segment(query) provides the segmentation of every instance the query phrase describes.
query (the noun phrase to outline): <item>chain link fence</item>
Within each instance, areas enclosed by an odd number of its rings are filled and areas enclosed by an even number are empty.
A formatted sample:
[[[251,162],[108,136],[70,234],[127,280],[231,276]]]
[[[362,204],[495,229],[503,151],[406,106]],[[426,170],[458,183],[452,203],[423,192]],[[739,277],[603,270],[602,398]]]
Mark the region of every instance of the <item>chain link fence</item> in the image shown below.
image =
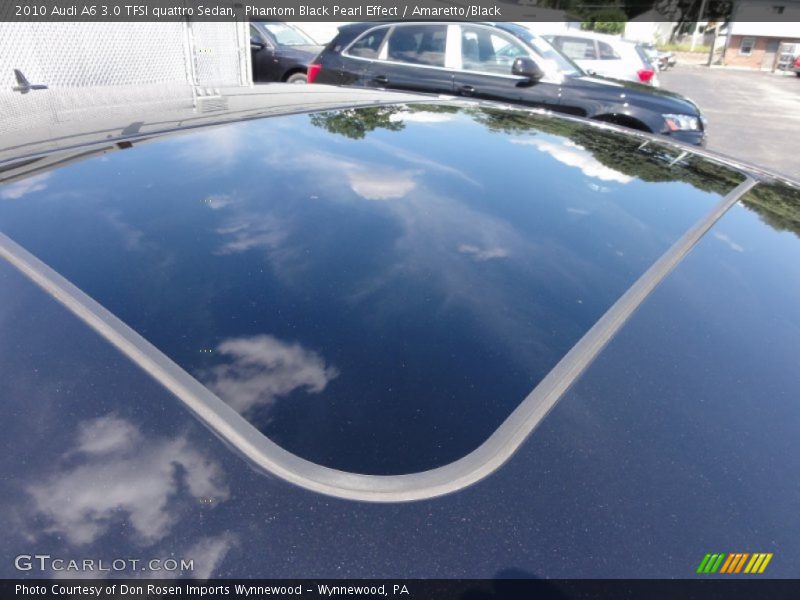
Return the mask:
[[[247,85],[251,82],[249,50],[246,22],[182,22],[136,23],[100,22],[76,23],[0,22],[0,133],[69,121],[91,109],[93,117],[101,118],[105,112],[136,111],[144,107],[162,109],[191,107],[198,96],[212,96],[219,93],[219,88]],[[48,88],[22,93],[14,70],[19,70],[31,85],[44,85]]]

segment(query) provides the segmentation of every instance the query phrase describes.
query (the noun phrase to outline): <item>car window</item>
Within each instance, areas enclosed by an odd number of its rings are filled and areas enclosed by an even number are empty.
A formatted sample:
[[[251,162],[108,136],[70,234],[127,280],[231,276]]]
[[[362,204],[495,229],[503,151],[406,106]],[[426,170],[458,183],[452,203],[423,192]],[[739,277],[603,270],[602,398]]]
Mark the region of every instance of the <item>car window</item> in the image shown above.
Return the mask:
[[[274,22],[266,22],[262,24],[274,37],[279,45],[292,46],[311,45],[315,45],[315,42],[300,30],[284,23]]]
[[[445,51],[447,31],[446,25],[405,25],[395,27],[390,36],[388,41],[387,60],[415,64],[443,67],[445,63]]]
[[[529,53],[523,45],[511,37],[480,27],[463,26],[461,47],[462,61],[462,67],[467,70],[479,71],[506,75],[510,74],[514,59],[521,56],[529,56]]]
[[[739,54],[747,56],[751,55],[755,44],[755,37],[742,37],[740,47]]]
[[[527,43],[534,52],[534,58],[544,70],[552,76],[580,76],[585,74],[581,68],[562,52],[554,46],[554,38],[552,43],[543,37],[534,34],[525,28],[512,23],[504,23],[503,28],[513,34],[515,38]]]
[[[641,55],[642,53],[646,56],[650,58],[657,58],[658,52],[656,48],[651,45],[643,44],[637,44],[636,46],[637,52]]]
[[[641,60],[644,66],[649,69],[654,70],[653,61],[656,57],[650,55],[645,48],[641,45],[637,44],[635,47],[636,52],[638,56]]]
[[[257,28],[252,23],[250,26],[250,32],[251,42],[260,43],[268,43],[268,42]]]
[[[347,53],[353,56],[367,58],[377,58],[380,47],[389,28],[385,27],[372,30],[366,33],[360,38],[348,49]]]
[[[602,60],[613,60],[621,58],[613,48],[612,46],[606,43],[601,41],[597,41],[597,44],[599,52],[599,58]]]
[[[595,41],[581,38],[561,36],[555,37],[555,46],[560,50],[568,57],[574,60],[597,60],[597,55],[594,42]]]

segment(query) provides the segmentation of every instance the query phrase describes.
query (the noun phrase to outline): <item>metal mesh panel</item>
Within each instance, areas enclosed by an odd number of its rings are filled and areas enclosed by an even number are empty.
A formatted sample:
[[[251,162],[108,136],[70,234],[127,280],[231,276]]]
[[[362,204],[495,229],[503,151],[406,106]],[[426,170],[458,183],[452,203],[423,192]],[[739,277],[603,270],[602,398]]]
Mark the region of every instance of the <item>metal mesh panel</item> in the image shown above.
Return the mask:
[[[195,85],[219,87],[245,84],[249,80],[245,65],[250,44],[242,38],[240,23],[213,23],[159,22],[121,23],[117,22],[49,23],[0,22],[0,132],[41,126],[71,120],[78,109],[96,108],[95,116],[101,117],[106,109],[118,114],[121,109],[140,110],[143,105],[163,108],[192,106]],[[48,85],[48,89],[32,91],[24,95],[11,90],[17,83],[12,69],[21,70],[31,83]]]
[[[40,80],[52,88],[142,84],[186,80],[186,63],[183,23],[99,23],[0,23],[0,58],[3,64],[0,83],[11,83],[9,66],[22,69],[31,81]]]
[[[239,43],[239,32],[240,28],[238,23],[198,22],[192,22],[190,28],[190,43],[193,49],[195,76],[196,85],[210,87],[238,85],[242,82],[240,76],[241,49],[244,45]],[[249,41],[246,47],[249,53]]]

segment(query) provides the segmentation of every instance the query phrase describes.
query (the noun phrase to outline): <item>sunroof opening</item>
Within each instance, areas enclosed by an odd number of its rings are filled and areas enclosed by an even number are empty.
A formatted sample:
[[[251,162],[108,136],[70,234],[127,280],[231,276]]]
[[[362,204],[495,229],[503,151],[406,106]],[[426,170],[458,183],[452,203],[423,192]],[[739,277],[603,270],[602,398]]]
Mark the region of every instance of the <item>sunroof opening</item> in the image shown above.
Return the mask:
[[[46,172],[0,187],[0,229],[111,311],[206,386],[277,445],[313,463],[348,472],[388,475],[425,471],[457,461],[484,442],[581,337],[662,254],[745,177],[731,169],[660,144],[541,115],[450,104],[363,108],[239,123],[165,139]]]

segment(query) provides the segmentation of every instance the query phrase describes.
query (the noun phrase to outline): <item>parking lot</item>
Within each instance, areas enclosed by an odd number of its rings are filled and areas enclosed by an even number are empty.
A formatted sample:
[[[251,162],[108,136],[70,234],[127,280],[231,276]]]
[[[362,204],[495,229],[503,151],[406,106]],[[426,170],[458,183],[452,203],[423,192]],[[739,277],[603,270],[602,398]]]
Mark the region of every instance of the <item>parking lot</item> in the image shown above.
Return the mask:
[[[797,178],[800,152],[800,78],[767,73],[678,64],[674,69],[659,74],[662,87],[686,95],[697,103],[708,120],[708,149],[740,159]]]

